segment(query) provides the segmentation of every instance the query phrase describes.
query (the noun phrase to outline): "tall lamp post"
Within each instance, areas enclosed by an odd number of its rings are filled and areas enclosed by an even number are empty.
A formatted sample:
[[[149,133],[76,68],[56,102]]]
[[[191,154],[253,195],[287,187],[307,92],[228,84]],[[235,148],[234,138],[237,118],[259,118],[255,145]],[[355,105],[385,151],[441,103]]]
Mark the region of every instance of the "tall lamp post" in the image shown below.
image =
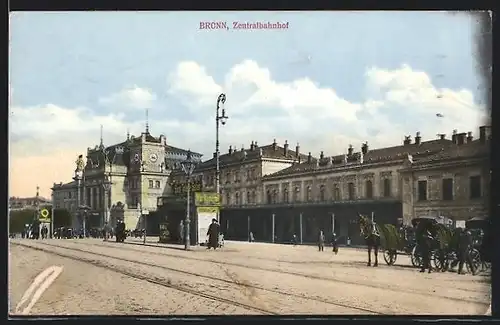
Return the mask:
[[[109,207],[110,209],[109,202],[109,194],[111,187],[112,183],[109,179],[108,175],[105,175],[104,179],[102,182],[102,184],[104,192],[104,222],[105,226],[107,224],[106,228],[109,227]],[[107,229],[105,229],[106,232],[105,237],[105,241],[107,238]]]
[[[186,206],[185,229],[185,250],[190,250],[190,188],[191,176],[193,172],[195,167],[195,163],[192,159],[190,150],[188,150],[186,160],[181,162],[182,168],[187,177],[187,202]]]
[[[79,210],[82,216],[83,220],[83,238],[86,238],[86,221],[88,213],[88,212],[91,208],[90,207],[86,205],[83,205],[79,207]]]
[[[225,125],[228,118],[225,112],[225,110],[223,107],[220,115],[220,103],[225,104],[226,100],[226,95],[222,92],[217,99],[216,118],[216,192],[220,198],[220,163],[219,158],[220,154],[219,149],[220,144],[219,141],[219,120],[222,125]],[[219,216],[219,209],[217,212],[217,219],[220,223]]]

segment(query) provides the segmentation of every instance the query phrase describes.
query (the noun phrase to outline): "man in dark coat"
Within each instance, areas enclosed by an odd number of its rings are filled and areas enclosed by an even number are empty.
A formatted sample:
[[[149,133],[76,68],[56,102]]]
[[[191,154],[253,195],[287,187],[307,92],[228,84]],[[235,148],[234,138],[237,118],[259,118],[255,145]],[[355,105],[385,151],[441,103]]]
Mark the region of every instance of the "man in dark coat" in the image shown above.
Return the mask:
[[[462,230],[459,237],[458,254],[459,265],[458,270],[458,274],[464,274],[463,269],[464,264],[466,263],[474,276],[476,272],[472,259],[470,252],[472,248],[472,236],[470,230]]]
[[[212,219],[212,222],[209,227],[207,233],[208,238],[208,242],[207,249],[214,248],[214,251],[218,246],[219,228],[219,224],[218,224],[216,219]]]
[[[422,264],[420,272],[424,273],[427,268],[429,274],[431,272],[431,262],[430,264],[431,256],[431,247],[433,239],[433,235],[430,229],[433,226],[429,223],[420,222],[416,227],[417,239],[417,243],[422,259]]]
[[[332,245],[333,251],[335,254],[336,256],[338,253],[338,247],[337,238],[335,233],[333,233],[332,236]]]

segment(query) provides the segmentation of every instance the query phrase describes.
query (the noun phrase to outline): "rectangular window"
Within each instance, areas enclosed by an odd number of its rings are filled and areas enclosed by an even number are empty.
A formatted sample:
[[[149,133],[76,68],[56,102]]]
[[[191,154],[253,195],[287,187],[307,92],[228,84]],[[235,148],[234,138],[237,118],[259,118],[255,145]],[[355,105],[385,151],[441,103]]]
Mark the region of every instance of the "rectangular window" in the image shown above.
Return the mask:
[[[453,199],[453,179],[451,178],[446,178],[442,180],[442,199],[446,201],[454,200]]]
[[[373,185],[371,180],[367,180],[365,186],[366,186],[365,191],[366,189],[366,198],[368,199],[372,199],[373,197]]]
[[[354,183],[350,182],[349,184],[348,182],[348,199],[350,200],[354,200],[355,198],[355,188]]]
[[[153,188],[154,186],[154,181],[153,180],[149,180],[149,188]]]
[[[427,199],[427,181],[425,180],[421,180],[423,181],[418,181],[418,201],[426,201]]]
[[[160,181],[156,181],[155,187],[159,189],[161,186],[161,182]]]
[[[383,192],[383,196],[386,197],[391,197],[391,180],[389,178],[385,178],[383,184],[384,185]]]
[[[478,176],[471,176],[469,179],[469,185],[470,199],[476,199],[481,197],[481,176],[477,175]]]

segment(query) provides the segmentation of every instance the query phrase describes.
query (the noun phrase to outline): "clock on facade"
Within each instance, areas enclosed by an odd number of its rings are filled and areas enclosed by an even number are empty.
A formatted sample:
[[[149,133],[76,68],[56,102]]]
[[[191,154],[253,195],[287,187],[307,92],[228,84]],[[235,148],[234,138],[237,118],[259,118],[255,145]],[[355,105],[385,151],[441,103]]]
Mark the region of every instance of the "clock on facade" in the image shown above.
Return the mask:
[[[153,163],[157,161],[158,160],[158,156],[154,153],[152,153],[149,158],[152,163],[153,161]]]

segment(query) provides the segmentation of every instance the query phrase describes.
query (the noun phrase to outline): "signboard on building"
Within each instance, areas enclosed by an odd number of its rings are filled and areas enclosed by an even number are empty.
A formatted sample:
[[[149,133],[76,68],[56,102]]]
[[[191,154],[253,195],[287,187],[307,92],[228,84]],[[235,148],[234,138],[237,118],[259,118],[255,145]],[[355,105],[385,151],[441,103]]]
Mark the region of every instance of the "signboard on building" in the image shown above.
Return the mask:
[[[214,207],[219,207],[220,205],[220,195],[214,192],[196,192],[195,195],[195,204],[198,208],[198,206],[202,206],[207,207],[207,206]]]
[[[39,221],[42,223],[49,223],[51,222],[51,218],[49,210],[45,208],[40,211]]]
[[[171,184],[172,189],[172,193],[175,195],[186,195],[187,193],[187,182],[175,182]],[[193,192],[197,192],[202,191],[202,181],[200,180],[191,180],[190,185],[190,191]]]
[[[207,240],[207,235],[208,229],[211,223],[212,223],[212,219],[216,219],[217,217],[218,207],[197,207],[196,210],[197,214],[198,236],[198,244],[205,244]]]

